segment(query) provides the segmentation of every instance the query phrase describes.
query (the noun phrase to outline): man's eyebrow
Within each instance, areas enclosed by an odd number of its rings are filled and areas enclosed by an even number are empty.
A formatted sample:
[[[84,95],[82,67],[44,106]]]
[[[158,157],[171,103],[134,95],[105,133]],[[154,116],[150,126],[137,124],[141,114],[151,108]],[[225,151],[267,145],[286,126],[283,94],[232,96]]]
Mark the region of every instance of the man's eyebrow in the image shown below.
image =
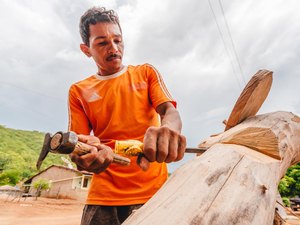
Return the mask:
[[[98,36],[94,39],[96,40],[97,39],[103,39],[107,37],[105,36]]]
[[[97,36],[95,39],[95,40],[100,39],[104,39],[108,37],[106,36]],[[120,34],[116,35],[113,36],[115,37],[122,37],[122,35]]]

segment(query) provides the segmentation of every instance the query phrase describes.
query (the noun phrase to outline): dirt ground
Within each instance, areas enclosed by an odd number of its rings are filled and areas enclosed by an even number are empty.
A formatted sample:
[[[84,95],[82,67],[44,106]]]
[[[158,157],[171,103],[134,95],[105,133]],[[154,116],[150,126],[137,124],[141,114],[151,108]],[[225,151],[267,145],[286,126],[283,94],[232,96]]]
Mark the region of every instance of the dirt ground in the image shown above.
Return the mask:
[[[19,224],[26,225],[80,225],[81,216],[84,204],[73,200],[63,199],[55,199],[43,198],[39,197],[37,200],[33,197],[26,198],[15,198],[15,199],[11,196],[0,194],[0,225],[15,225]],[[300,225],[300,220],[296,216],[300,217],[300,212],[294,212],[294,215],[288,212],[289,218],[284,225]]]
[[[13,197],[1,194],[0,197],[0,225],[15,225],[19,224],[26,225],[79,225],[81,220],[82,210],[84,205],[82,203],[72,200],[49,199],[39,197],[36,201],[34,197],[18,199],[20,198],[13,199]]]
[[[286,210],[288,217],[288,219],[287,219],[285,224],[283,225],[300,225],[300,213],[299,211],[295,212],[294,210],[294,212],[290,210],[288,210],[287,212]]]

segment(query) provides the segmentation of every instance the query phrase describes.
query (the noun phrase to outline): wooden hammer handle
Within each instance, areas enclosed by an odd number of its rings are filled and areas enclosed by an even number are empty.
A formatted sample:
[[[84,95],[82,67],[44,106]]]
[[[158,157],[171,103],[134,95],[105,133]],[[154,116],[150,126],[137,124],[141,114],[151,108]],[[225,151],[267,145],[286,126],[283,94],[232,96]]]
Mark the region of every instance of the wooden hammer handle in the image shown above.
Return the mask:
[[[73,152],[81,156],[82,155],[89,153],[90,153],[90,147],[89,145],[78,141],[74,148]],[[130,159],[114,153],[113,156],[113,162],[122,165],[130,165]]]

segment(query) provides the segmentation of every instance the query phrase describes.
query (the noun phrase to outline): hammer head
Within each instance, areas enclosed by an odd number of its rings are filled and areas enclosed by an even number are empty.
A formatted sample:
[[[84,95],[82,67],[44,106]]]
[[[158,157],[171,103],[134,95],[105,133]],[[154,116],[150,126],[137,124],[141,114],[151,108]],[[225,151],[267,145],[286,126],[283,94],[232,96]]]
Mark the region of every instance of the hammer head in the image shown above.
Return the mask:
[[[52,135],[50,133],[46,133],[45,136],[43,145],[36,165],[37,169],[40,169],[40,167],[44,159],[45,159],[49,152],[61,154],[68,154],[72,153],[78,141],[78,138],[75,132],[62,132],[60,131]]]

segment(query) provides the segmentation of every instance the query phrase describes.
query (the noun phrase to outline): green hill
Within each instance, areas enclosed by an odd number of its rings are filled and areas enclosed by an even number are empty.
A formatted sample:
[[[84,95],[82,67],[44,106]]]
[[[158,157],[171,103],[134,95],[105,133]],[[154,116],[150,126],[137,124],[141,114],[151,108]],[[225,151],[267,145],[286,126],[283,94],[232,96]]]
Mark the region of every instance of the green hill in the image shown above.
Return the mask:
[[[40,153],[41,148],[43,144],[44,137],[44,133],[36,131],[28,131],[12,129],[0,125],[0,186],[2,185],[9,184],[14,185],[21,181],[25,180],[38,172],[36,168],[36,163]],[[60,165],[64,164],[59,155],[49,154],[42,164],[41,170],[53,164]]]

